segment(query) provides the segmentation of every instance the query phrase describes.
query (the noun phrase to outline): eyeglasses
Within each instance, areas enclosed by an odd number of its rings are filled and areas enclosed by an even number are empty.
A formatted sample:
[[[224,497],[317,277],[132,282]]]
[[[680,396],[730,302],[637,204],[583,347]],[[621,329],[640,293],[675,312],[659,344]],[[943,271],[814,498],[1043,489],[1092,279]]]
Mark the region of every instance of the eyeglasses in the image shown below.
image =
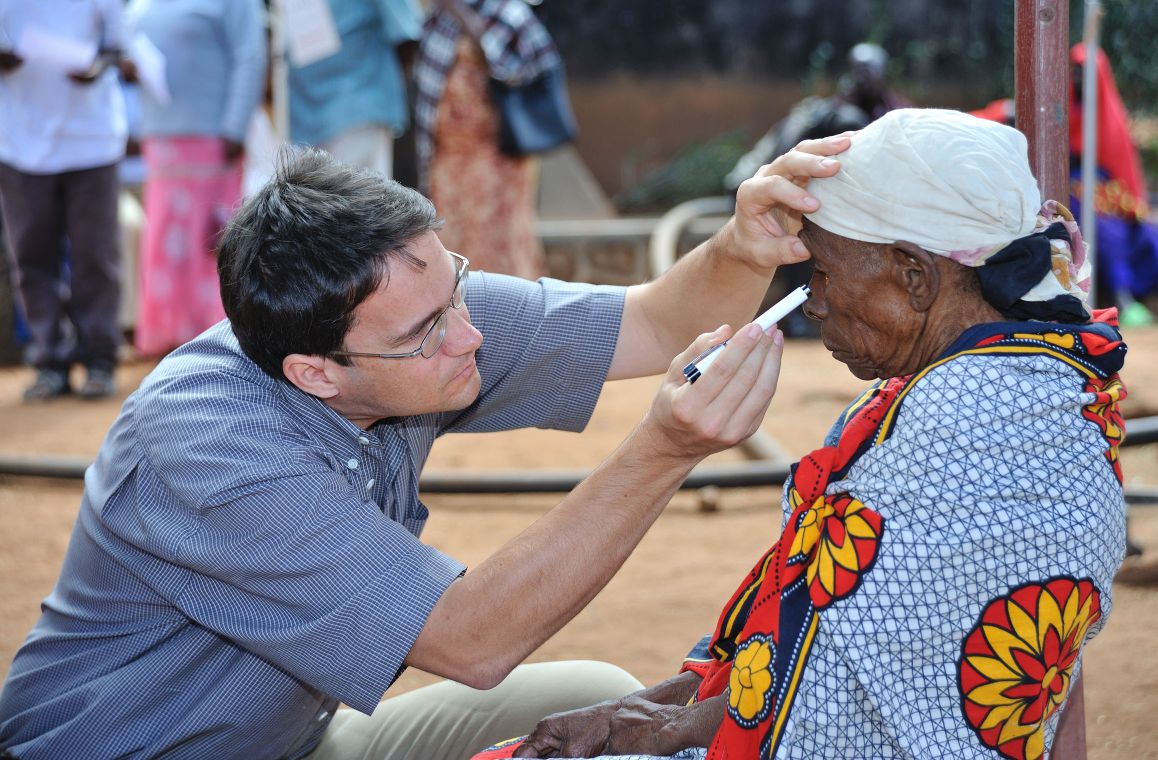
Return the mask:
[[[469,273],[469,259],[454,252],[448,252],[455,259],[456,273],[455,285],[447,306],[438,315],[417,348],[403,353],[375,353],[344,351],[334,351],[330,355],[337,356],[398,359],[420,356],[428,359],[436,356],[444,341],[447,328],[448,315],[450,308],[459,309],[463,306],[465,298],[465,288]]]

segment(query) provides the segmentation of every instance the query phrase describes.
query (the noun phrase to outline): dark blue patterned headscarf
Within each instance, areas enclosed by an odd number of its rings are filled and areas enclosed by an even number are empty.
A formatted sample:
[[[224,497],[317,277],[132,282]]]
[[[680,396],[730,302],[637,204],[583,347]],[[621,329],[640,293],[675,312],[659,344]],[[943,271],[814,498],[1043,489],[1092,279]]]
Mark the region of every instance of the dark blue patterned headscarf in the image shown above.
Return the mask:
[[[1080,250],[1084,259],[1084,246],[1069,211],[1056,202],[1047,202],[1034,233],[1015,240],[986,259],[977,270],[984,298],[1008,319],[1053,321],[1074,324],[1083,324],[1089,321],[1090,315],[1086,302],[1088,291],[1088,268],[1085,274],[1085,288],[1077,282],[1078,272],[1074,266],[1074,248]]]

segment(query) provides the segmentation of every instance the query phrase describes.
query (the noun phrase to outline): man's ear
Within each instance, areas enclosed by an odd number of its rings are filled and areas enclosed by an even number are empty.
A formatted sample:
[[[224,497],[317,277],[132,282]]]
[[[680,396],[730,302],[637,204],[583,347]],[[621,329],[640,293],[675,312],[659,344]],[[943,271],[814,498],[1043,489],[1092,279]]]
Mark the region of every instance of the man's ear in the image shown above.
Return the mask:
[[[888,249],[892,256],[896,274],[903,289],[907,292],[910,304],[915,311],[924,312],[930,309],[939,295],[941,283],[940,271],[935,256],[919,246],[907,241],[897,241]]]
[[[329,374],[326,359],[320,356],[295,353],[286,356],[283,360],[282,368],[285,376],[290,382],[304,392],[322,399],[328,399],[338,395],[338,388]]]

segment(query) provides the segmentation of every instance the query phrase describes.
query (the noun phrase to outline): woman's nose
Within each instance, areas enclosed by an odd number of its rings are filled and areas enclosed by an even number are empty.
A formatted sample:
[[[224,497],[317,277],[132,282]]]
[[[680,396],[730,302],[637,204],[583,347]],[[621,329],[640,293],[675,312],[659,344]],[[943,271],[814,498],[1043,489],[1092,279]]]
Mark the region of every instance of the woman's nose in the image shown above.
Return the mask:
[[[827,309],[823,293],[823,287],[818,288],[814,285],[811,289],[809,297],[802,307],[802,310],[805,316],[813,320],[820,321],[826,317]]]

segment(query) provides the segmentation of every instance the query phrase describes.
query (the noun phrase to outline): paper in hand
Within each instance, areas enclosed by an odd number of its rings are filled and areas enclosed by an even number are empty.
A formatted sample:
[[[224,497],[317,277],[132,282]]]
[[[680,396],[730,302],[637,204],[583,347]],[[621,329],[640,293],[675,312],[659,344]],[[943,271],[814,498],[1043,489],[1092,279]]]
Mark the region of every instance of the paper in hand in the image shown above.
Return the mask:
[[[333,55],[341,50],[341,41],[334,18],[327,0],[280,0],[285,36],[289,57],[295,67],[304,67]]]
[[[129,55],[137,67],[138,80],[143,88],[157,101],[163,105],[168,105],[171,101],[171,94],[168,88],[166,74],[166,57],[144,33],[138,33],[131,41],[129,47]]]
[[[89,71],[95,62],[99,47],[95,41],[80,40],[55,34],[44,28],[33,25],[24,27],[13,51],[27,64],[43,66],[59,70],[63,73],[83,73]]]

